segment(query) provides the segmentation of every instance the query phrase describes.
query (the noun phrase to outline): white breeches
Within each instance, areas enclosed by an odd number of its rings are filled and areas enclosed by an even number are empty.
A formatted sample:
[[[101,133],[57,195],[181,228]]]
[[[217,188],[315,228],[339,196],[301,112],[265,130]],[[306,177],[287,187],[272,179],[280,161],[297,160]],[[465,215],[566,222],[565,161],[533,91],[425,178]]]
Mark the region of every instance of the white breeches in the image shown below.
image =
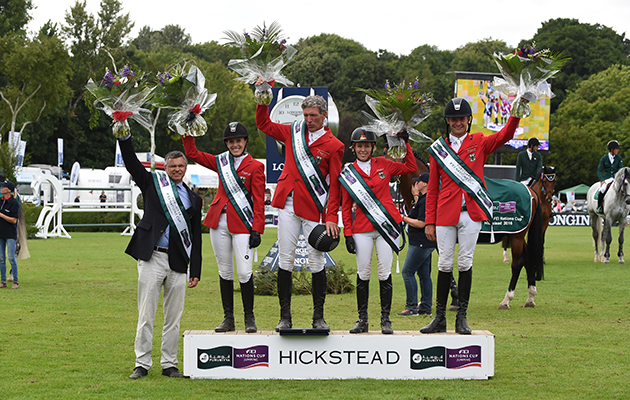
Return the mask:
[[[605,180],[603,185],[600,185],[599,191],[603,194],[607,191],[606,190],[610,184],[614,181],[614,177],[611,177]]]
[[[458,258],[457,262],[459,271],[466,271],[472,268],[474,253],[478,236],[482,226],[482,222],[478,221],[473,221],[470,217],[468,211],[460,212],[460,219],[456,226],[436,226],[436,237],[439,256],[438,261],[438,267],[439,271],[450,273],[453,269],[454,264],[455,244],[459,242]]]
[[[220,217],[218,225],[216,229],[210,229],[210,234],[212,246],[218,266],[219,274],[222,279],[229,280],[234,280],[234,264],[233,260],[235,260],[237,274],[240,283],[244,283],[248,282],[252,274],[252,261],[253,249],[249,249],[249,234],[237,234],[231,233],[228,229],[226,213],[222,213]]]
[[[391,247],[381,235],[376,231],[371,231],[362,233],[354,233],[353,237],[355,244],[356,251],[357,271],[358,275],[361,280],[369,280],[371,275],[372,254],[374,248],[376,248],[377,266],[378,280],[383,281],[387,279],[391,273],[391,267],[394,253]]]
[[[312,273],[317,273],[323,270],[325,266],[325,258],[324,253],[317,250],[308,243],[308,238],[311,232],[320,222],[307,220],[298,216],[294,213],[293,197],[288,197],[284,208],[278,211],[278,231],[279,267],[286,271],[293,271],[295,259],[295,253],[301,230],[307,241],[308,263],[309,268]]]

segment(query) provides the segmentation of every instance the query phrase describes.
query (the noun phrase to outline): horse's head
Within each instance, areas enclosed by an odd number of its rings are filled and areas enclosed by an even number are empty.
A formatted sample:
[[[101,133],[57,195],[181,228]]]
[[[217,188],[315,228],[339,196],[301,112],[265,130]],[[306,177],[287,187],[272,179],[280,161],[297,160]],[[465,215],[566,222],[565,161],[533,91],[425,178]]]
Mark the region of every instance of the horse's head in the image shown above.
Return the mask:
[[[613,184],[618,195],[618,196],[622,198],[625,203],[630,205],[630,167],[624,167],[615,174],[614,182]]]
[[[534,184],[532,187],[538,184],[540,185],[540,191],[545,200],[549,203],[553,203],[553,196],[555,192],[556,180],[556,168],[554,167],[545,166],[541,170],[538,175]]]

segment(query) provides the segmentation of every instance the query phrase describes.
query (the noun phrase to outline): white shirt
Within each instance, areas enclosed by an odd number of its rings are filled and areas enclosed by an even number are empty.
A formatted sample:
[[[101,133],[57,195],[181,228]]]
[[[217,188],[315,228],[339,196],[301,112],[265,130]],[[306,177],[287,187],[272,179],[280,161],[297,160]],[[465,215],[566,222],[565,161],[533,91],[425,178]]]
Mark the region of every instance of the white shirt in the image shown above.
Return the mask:
[[[457,153],[458,152],[460,148],[462,143],[467,136],[467,132],[465,135],[459,138],[458,138],[451,134],[449,134],[449,138],[451,145],[452,149]]]
[[[244,159],[247,155],[249,153],[244,152],[241,156],[237,157],[233,157],[234,161],[234,169],[237,170]]]
[[[309,130],[309,135],[308,144],[309,146],[322,136],[325,134],[325,130],[322,126],[322,128],[314,132],[310,132]]]
[[[370,176],[371,168],[371,159],[368,159],[370,160],[364,162],[362,161],[357,160],[357,164],[366,174],[366,175]]]
[[[610,163],[613,164],[614,162],[615,156],[613,154],[609,153],[608,155],[609,157]]]
[[[530,149],[527,149],[527,154],[529,158],[529,160],[533,160],[532,159],[533,154]]]

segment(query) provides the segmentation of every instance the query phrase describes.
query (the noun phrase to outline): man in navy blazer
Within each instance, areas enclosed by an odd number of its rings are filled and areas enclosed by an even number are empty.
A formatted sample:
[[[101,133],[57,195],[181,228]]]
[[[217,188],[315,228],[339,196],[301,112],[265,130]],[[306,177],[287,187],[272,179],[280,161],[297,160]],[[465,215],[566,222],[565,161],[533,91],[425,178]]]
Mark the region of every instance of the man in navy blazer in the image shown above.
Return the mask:
[[[151,354],[154,322],[161,290],[164,286],[164,324],[162,337],[161,356],[162,375],[170,377],[184,377],[177,367],[178,363],[177,357],[180,321],[183,311],[188,267],[190,263],[189,289],[195,287],[200,278],[202,256],[201,241],[201,217],[202,199],[184,184],[183,180],[187,167],[187,159],[182,152],[174,151],[167,154],[165,158],[165,167],[168,178],[163,176],[161,181],[155,173],[148,172],[137,158],[129,136],[119,141],[122,155],[126,168],[143,194],[144,213],[125,252],[138,260],[138,305],[139,317],[134,348],[136,356],[135,370],[129,378],[137,379],[147,375],[152,365]],[[175,184],[177,190],[171,192],[187,215],[180,214],[185,220],[187,216],[190,223],[190,233],[169,224],[168,212],[171,220],[177,219],[177,211],[170,212],[161,189],[158,194],[159,186],[172,187],[167,180]],[[186,246],[190,249],[190,255],[185,251]]]

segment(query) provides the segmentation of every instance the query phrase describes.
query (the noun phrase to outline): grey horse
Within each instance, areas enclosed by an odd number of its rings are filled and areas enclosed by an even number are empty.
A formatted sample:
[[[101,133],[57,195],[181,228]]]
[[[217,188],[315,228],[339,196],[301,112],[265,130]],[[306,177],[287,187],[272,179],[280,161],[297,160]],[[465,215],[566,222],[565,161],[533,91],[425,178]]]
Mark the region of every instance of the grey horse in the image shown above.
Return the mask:
[[[626,224],[629,211],[630,197],[630,167],[624,167],[617,172],[613,181],[606,190],[603,206],[603,213],[597,213],[597,201],[594,196],[599,190],[601,183],[597,182],[590,187],[587,196],[587,206],[590,217],[592,232],[595,248],[595,253],[594,262],[610,263],[610,245],[612,241],[611,227],[614,222],[618,222],[619,226],[619,236],[618,240],[619,246],[618,255],[620,264],[624,264],[623,253],[623,246],[624,238],[623,234]],[[601,249],[598,250],[598,244],[601,244]]]

